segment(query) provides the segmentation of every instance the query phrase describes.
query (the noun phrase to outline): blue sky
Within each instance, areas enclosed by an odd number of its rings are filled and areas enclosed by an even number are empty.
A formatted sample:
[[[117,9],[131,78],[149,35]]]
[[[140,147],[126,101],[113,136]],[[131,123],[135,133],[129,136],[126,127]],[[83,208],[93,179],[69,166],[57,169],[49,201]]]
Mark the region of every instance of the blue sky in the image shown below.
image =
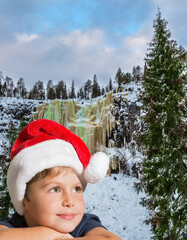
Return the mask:
[[[147,46],[153,36],[153,29],[152,25],[157,11],[158,5],[161,9],[162,15],[168,22],[168,27],[172,34],[172,39],[176,40],[178,44],[187,47],[187,33],[186,25],[187,19],[186,14],[187,4],[187,0],[39,0],[0,0],[0,69],[3,73],[4,77],[8,76],[13,78],[15,82],[22,76],[25,80],[27,88],[31,88],[36,81],[41,80],[46,84],[49,79],[53,79],[54,84],[63,79],[69,86],[74,78],[76,90],[88,79],[93,79],[93,75],[96,74],[100,84],[104,86],[108,84],[109,78],[113,79],[119,66],[124,72],[131,71],[133,66],[139,65],[143,67]]]

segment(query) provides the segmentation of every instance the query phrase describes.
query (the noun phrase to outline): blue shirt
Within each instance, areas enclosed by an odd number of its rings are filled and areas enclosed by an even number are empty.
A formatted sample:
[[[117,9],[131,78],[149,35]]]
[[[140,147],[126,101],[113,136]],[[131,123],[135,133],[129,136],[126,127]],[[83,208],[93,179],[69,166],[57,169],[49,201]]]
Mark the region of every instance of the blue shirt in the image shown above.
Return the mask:
[[[86,233],[93,229],[98,227],[102,227],[105,228],[101,223],[99,218],[95,215],[93,214],[89,214],[85,213],[81,221],[77,227],[70,233],[73,237],[81,237],[85,236]],[[7,217],[1,220],[0,221],[0,225],[3,225],[8,227],[9,228],[23,228],[27,227],[24,217],[19,215],[18,213],[14,213],[11,218],[9,218]]]

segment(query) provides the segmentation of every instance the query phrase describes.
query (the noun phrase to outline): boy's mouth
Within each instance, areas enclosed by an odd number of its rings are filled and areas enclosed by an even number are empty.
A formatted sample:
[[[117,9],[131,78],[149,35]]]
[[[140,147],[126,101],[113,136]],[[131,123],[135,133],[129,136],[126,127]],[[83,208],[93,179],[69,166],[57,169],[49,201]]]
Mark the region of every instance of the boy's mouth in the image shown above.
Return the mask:
[[[57,214],[57,216],[63,219],[67,220],[71,220],[75,218],[75,214],[73,213],[65,213],[63,214]]]

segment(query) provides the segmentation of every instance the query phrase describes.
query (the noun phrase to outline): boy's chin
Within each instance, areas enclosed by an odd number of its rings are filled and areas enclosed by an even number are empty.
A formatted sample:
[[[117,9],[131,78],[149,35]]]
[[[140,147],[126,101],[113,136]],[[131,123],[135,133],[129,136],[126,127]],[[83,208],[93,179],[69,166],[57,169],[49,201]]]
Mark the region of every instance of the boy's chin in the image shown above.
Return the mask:
[[[57,223],[56,221],[55,225],[49,227],[63,234],[67,234],[73,232],[71,231],[75,231],[73,230],[78,226],[79,222],[75,221],[77,222],[71,221],[64,221],[66,222],[61,223],[63,222],[59,223],[59,222]]]
[[[74,229],[78,226],[82,219],[83,215],[83,214],[79,215],[76,215],[74,219],[70,220],[66,220],[59,218],[59,219],[55,221],[55,226],[54,226],[56,231],[58,231],[58,232],[66,234],[71,232],[75,230]]]
[[[73,232],[73,230],[77,227],[75,226],[64,226],[66,227],[63,226],[61,227],[55,227],[55,229],[53,228],[55,230],[59,232],[60,233],[64,234],[68,234],[72,232]]]

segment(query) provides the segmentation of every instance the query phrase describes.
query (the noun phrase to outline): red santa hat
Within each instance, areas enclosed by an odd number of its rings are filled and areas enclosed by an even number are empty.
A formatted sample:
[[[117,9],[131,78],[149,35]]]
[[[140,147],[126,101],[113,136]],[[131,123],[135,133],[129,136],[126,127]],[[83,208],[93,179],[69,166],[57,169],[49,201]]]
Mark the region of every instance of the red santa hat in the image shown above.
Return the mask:
[[[87,182],[95,183],[104,178],[108,170],[109,160],[108,156],[102,152],[97,152],[92,157],[85,143],[75,134],[63,126],[51,120],[44,119],[40,119],[30,123],[21,131],[14,144],[11,151],[11,162],[8,170],[7,177],[8,191],[9,189],[10,196],[16,210],[20,215],[23,215],[23,200],[26,188],[26,183],[30,181],[36,174],[46,169],[58,166],[64,166],[72,168],[80,178],[85,188]]]

